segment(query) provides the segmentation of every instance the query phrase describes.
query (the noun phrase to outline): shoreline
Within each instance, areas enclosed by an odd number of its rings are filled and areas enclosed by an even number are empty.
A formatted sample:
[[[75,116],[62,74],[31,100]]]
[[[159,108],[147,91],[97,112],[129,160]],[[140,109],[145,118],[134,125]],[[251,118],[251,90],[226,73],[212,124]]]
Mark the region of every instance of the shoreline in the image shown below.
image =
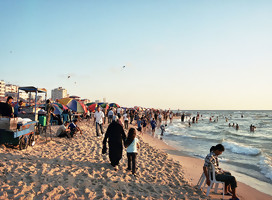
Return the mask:
[[[202,169],[204,161],[202,159],[190,156],[165,143],[164,141],[157,138],[152,137],[149,133],[145,133],[143,137],[144,142],[146,142],[150,145],[159,149],[166,153],[172,158],[177,161],[182,165],[184,172],[186,178],[191,182],[193,186],[197,186],[196,185],[202,173]],[[238,186],[237,191],[237,193],[240,199],[246,200],[267,199],[272,199],[272,196],[263,192],[260,191],[246,184],[239,181],[237,181]],[[221,197],[222,199],[222,195],[216,195],[212,193],[211,192],[209,196],[213,199],[216,199]]]

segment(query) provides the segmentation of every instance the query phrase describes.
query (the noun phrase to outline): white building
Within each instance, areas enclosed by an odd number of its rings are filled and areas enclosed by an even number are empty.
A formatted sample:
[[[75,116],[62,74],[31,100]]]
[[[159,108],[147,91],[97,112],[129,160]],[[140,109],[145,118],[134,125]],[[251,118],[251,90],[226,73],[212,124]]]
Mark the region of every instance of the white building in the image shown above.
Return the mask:
[[[2,79],[0,82],[0,97],[5,97],[5,83]]]
[[[68,97],[67,90],[61,87],[57,88],[56,88],[51,91],[51,99],[54,101],[56,101],[56,99],[60,99],[63,98]]]
[[[5,92],[8,93],[17,93],[18,91],[18,86],[11,84],[6,84],[5,87]]]

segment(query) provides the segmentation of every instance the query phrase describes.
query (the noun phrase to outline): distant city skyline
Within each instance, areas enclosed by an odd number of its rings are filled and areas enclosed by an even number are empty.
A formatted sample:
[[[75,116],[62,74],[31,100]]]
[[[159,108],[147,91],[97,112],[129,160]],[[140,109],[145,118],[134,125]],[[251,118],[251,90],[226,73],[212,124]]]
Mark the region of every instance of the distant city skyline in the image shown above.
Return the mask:
[[[271,76],[272,70],[272,60],[271,56],[272,48],[272,1],[266,0],[255,1],[251,0],[208,1],[182,1],[178,0],[166,1],[160,0],[140,1],[64,1],[42,1],[38,0],[22,1],[0,1],[0,37],[0,67],[1,71],[0,78],[8,82],[22,86],[32,85],[38,87],[47,88],[49,98],[52,89],[59,87],[67,89],[69,94],[93,100],[106,98],[110,101],[127,107],[138,106],[153,108],[191,110],[272,110]]]

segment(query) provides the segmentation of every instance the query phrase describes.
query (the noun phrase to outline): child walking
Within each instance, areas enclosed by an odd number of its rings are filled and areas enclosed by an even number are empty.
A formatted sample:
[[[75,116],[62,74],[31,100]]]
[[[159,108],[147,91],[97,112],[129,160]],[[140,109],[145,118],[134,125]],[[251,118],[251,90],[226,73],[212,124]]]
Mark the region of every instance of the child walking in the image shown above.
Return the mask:
[[[137,150],[139,147],[139,141],[137,137],[136,139],[136,130],[134,128],[130,128],[128,134],[128,136],[125,142],[125,147],[127,148],[128,166],[127,170],[132,170],[132,173],[135,177],[136,175],[136,164]]]

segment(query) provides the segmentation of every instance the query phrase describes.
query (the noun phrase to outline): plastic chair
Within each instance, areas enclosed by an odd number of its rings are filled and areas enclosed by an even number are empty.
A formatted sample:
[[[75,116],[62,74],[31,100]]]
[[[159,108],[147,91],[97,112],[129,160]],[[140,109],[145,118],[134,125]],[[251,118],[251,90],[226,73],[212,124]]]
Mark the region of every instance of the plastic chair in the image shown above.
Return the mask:
[[[209,170],[209,177],[211,184],[210,182],[210,186],[208,186],[206,195],[208,196],[210,192],[210,190],[213,186],[215,183],[215,187],[214,192],[217,193],[219,183],[220,184],[222,184],[222,190],[223,198],[224,200],[225,184],[226,183],[219,181],[217,181],[215,177],[215,169],[214,165],[210,165],[212,166],[212,171],[210,172]]]
[[[205,183],[206,177],[204,173],[205,172],[203,172],[197,184],[198,188],[201,189],[202,185],[202,183],[205,188]]]

